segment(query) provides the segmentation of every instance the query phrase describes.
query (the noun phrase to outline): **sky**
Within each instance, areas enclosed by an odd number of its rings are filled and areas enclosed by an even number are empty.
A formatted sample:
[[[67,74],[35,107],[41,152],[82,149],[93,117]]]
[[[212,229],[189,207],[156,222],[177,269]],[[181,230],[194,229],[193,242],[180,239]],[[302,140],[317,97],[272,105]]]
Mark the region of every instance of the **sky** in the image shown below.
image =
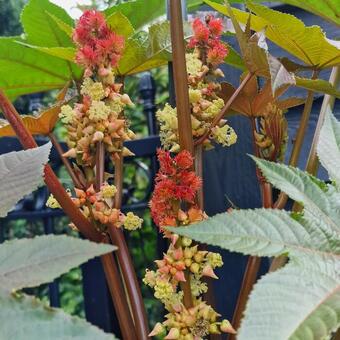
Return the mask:
[[[91,4],[91,1],[87,0],[51,0],[52,3],[56,4],[61,7],[62,7],[74,18],[79,18],[82,12],[80,10],[76,8],[76,4],[85,5],[87,5]]]

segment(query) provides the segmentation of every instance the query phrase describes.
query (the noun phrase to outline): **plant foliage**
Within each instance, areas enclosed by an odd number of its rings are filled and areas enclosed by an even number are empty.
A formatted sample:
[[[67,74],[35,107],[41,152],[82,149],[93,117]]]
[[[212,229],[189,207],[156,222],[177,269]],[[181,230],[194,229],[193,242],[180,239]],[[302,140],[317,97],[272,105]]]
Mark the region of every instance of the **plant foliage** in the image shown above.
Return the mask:
[[[294,168],[258,159],[254,159],[268,181],[285,192],[293,199],[304,206],[303,213],[291,216],[289,212],[269,209],[241,210],[218,215],[189,228],[170,228],[175,232],[201,242],[219,246],[229,250],[255,256],[273,256],[288,254],[289,262],[284,268],[266,275],[259,280],[250,296],[242,323],[238,333],[238,339],[325,339],[340,326],[340,228],[339,224],[340,192],[336,186],[322,182],[308,174]],[[338,175],[339,161],[336,155],[339,151],[340,125],[329,112],[322,130],[318,149],[319,157],[332,178]]]
[[[72,268],[96,256],[113,251],[115,247],[105,244],[100,244],[65,236],[47,235],[28,239],[12,240],[0,245],[0,299],[1,309],[0,313],[1,331],[1,339],[36,339],[40,337],[47,339],[75,338],[88,339],[116,339],[113,335],[107,334],[83,320],[69,315],[60,310],[47,307],[38,300],[20,293],[11,293],[11,291],[27,287],[33,287],[50,281]],[[0,199],[0,217],[5,216],[10,208],[24,195],[29,193],[41,183],[42,179],[44,164],[47,163],[51,145],[49,143],[41,147],[25,151],[7,153],[0,157],[0,184],[1,188]]]

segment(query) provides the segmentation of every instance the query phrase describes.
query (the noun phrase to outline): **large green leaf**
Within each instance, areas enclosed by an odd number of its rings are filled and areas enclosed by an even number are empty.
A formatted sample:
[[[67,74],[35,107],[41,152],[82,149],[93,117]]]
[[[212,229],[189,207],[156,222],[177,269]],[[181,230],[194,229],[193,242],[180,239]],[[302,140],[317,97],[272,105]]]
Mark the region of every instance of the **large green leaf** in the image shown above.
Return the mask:
[[[290,214],[286,211],[267,209],[256,209],[252,210],[235,210],[230,213],[225,213],[216,215],[204,221],[188,227],[167,228],[177,234],[186,236],[200,242],[248,255],[261,256],[276,256],[291,251],[306,253],[313,249],[317,251],[322,243],[325,250],[331,248],[326,244],[331,241],[327,239],[327,235],[324,234],[323,240],[319,239],[321,233],[315,233],[316,225],[309,225],[308,228],[291,218]]]
[[[329,109],[326,115],[324,123],[320,133],[319,142],[317,148],[318,156],[322,165],[326,168],[331,178],[336,181],[337,188],[340,188],[340,124],[334,117]]]
[[[338,0],[302,0],[304,1],[298,0],[280,0],[279,2],[287,3],[288,4],[299,7],[305,10],[315,14],[339,26],[340,26],[340,9]],[[278,0],[275,1],[278,2]]]
[[[140,34],[131,38],[126,41],[126,47],[122,58],[119,63],[118,69],[118,73],[122,75],[128,75],[141,72],[167,64],[171,59],[171,46],[170,25],[168,21],[152,25],[149,29],[149,34]],[[192,34],[190,32],[185,33],[185,38],[188,38]]]
[[[8,153],[0,156],[0,217],[5,217],[10,209],[14,206],[16,202],[37,188],[42,182],[44,164],[48,163],[48,158],[51,146],[51,144],[49,143],[41,147],[24,151],[14,152]]]
[[[62,274],[94,257],[113,251],[116,248],[107,244],[99,244],[77,238],[71,237],[64,235],[46,235],[42,236],[38,236],[32,239],[19,239],[6,242],[0,246],[0,289],[10,291],[14,289],[16,290],[27,287],[34,287],[51,281]]]
[[[23,41],[18,37],[8,38],[3,36],[0,40],[0,86],[9,96],[14,97],[19,95],[45,91],[53,89],[63,88],[66,82],[72,78],[72,73],[66,63],[58,58],[50,56],[33,49],[23,46],[15,41]]]
[[[302,171],[297,168],[292,167],[255,158],[255,160],[266,179],[276,187],[284,192],[291,198],[299,203],[303,204],[306,217],[311,219],[316,222],[322,220],[323,224],[327,225],[332,230],[340,233],[340,209],[334,209],[333,202],[335,198],[338,200],[340,194],[335,193],[331,190],[328,192],[326,188],[320,187],[319,181],[307,173]]]
[[[34,49],[47,54],[53,56],[57,57],[61,59],[73,62],[75,61],[76,49],[72,47],[44,47],[31,45],[24,42],[17,42],[19,43],[30,48]]]
[[[303,78],[296,76],[295,75],[296,86],[300,87],[316,92],[325,93],[335,97],[340,98],[340,91],[338,90],[331,84],[327,81],[322,79],[311,79]]]
[[[39,46],[48,47],[54,47],[58,46],[63,47],[71,47],[73,44],[69,36],[57,25],[51,19],[50,13],[51,14],[68,25],[73,27],[73,20],[67,13],[65,10],[58,6],[53,4],[47,0],[30,0],[23,10],[21,17],[22,24],[27,37],[28,43]]]
[[[103,13],[108,17],[116,12],[120,12],[130,20],[133,27],[137,30],[154,20],[165,14],[165,1],[159,0],[147,0],[147,2],[144,0],[138,0],[134,1],[131,1],[107,8]]]
[[[243,58],[245,66],[251,73],[270,79],[273,93],[278,89],[284,85],[295,85],[295,80],[293,74],[289,73],[281,63],[279,60],[269,54],[267,44],[263,32],[254,33],[251,37],[249,28],[251,23],[250,16],[245,31],[243,31],[228,2],[226,2],[225,6],[233,24]]]
[[[52,50],[48,50],[56,53],[49,53],[59,57],[60,51],[54,49],[57,48],[73,47],[74,45],[70,36],[65,31],[65,25],[72,27],[73,25],[73,20],[64,9],[51,3],[47,0],[30,0],[22,12],[21,19],[26,36],[26,43],[36,46],[53,48]],[[80,68],[73,63],[64,60],[63,63],[67,67],[73,78],[78,79],[81,73]],[[62,21],[64,25],[60,27]]]
[[[69,24],[68,24],[61,19],[56,16],[52,14],[47,11],[48,16],[57,24],[57,26],[71,38],[72,38],[73,31],[74,27]]]
[[[35,340],[39,339],[48,340],[69,340],[73,339],[86,340],[114,340],[115,338],[112,334],[108,334],[96,327],[77,317],[71,316],[67,314],[60,309],[56,309],[47,307],[35,298],[25,295],[11,296],[0,294],[0,324],[1,322],[0,338],[4,340],[14,339],[17,340]]]
[[[340,64],[340,50],[330,42],[327,39],[320,27],[316,26],[306,27],[302,21],[289,14],[282,13],[258,4],[251,3],[247,3],[250,10],[256,14],[251,16],[251,28],[258,32],[265,30],[266,37],[287,51],[307,64],[321,69],[327,67],[331,67]],[[250,14],[237,9],[233,9],[233,13],[239,22],[246,24]],[[228,11],[226,6],[209,0],[203,0],[208,4],[215,9],[225,15],[229,15]]]
[[[134,28],[128,18],[120,12],[115,12],[106,18],[106,21],[113,31],[127,38],[134,34]]]
[[[238,340],[288,340],[306,340],[329,339],[329,334],[340,326],[340,257],[333,255],[327,255],[307,254],[307,255],[291,258],[290,263],[284,268],[274,273],[264,276],[255,286],[247,305],[244,318],[238,331]]]

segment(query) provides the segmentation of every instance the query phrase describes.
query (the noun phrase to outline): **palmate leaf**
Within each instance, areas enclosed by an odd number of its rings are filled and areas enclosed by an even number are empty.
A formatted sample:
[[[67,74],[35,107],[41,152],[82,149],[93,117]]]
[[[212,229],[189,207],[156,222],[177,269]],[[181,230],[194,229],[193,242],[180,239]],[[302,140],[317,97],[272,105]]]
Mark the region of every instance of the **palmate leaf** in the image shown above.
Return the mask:
[[[261,160],[255,159],[265,178],[275,186],[287,193],[290,197],[304,205],[303,215],[290,216],[288,212],[269,209],[235,210],[230,213],[221,214],[194,225],[178,228],[167,228],[177,234],[186,236],[200,242],[216,245],[229,250],[255,256],[275,256],[285,253],[289,255],[289,262],[284,268],[261,278],[255,286],[250,296],[237,338],[239,340],[270,340],[274,339],[281,340],[291,339],[298,340],[330,339],[330,335],[340,327],[340,193],[336,188],[294,168]],[[338,148],[340,126],[328,114],[323,133],[320,135],[321,141],[326,137],[327,141],[320,153],[332,153],[332,148]],[[333,164],[327,166],[332,168]]]
[[[53,130],[55,125],[58,120],[58,115],[60,112],[61,107],[63,103],[54,106],[42,112],[38,116],[26,115],[21,116],[24,124],[33,135],[47,135]],[[16,136],[16,134],[11,126],[8,122],[4,120],[0,120],[0,137],[9,136]]]
[[[47,163],[51,146],[51,142],[41,147],[24,151],[13,152],[0,156],[0,217],[5,217],[10,209],[14,206],[17,201],[37,188],[42,182],[42,177],[44,165]]]
[[[74,27],[72,26],[70,21],[68,17],[67,21],[70,23],[67,23],[61,19],[62,18],[56,16],[48,11],[46,11],[46,12],[51,19],[57,24],[57,26],[71,38],[72,36]]]
[[[225,213],[216,215],[204,221],[188,227],[167,228],[177,234],[189,237],[196,241],[220,247],[231,251],[240,252],[247,255],[262,256],[276,256],[287,252],[293,249],[300,249],[306,251],[311,248],[318,249],[318,241],[313,239],[303,226],[292,218],[288,212],[284,211],[268,209],[255,209],[253,210],[235,210],[230,213]]]
[[[302,21],[291,15],[283,13],[273,10],[261,5],[247,2],[248,8],[257,15],[251,15],[251,29],[259,32],[265,30],[266,37],[287,51],[307,64],[321,69],[334,66],[340,64],[340,50],[328,41],[323,31],[317,26],[306,27]],[[237,20],[245,25],[248,21],[249,13],[233,8],[233,12]],[[203,1],[211,6],[211,7],[225,15],[229,15],[228,11],[225,5],[219,4],[210,0]]]
[[[36,116],[32,115],[21,115],[21,118],[26,128],[34,135],[47,135],[52,132],[58,120],[58,116],[61,110],[61,107],[65,104],[64,100],[69,87],[69,83],[67,83],[57,96],[57,104],[48,109],[43,111]],[[0,119],[0,137],[11,136],[17,136],[13,129],[11,125],[5,120]]]
[[[319,142],[317,147],[317,151],[321,164],[325,167],[328,172],[330,177],[335,181],[338,188],[340,187],[340,124],[333,115],[329,109],[326,115],[324,123],[320,133]]]
[[[61,22],[62,22],[69,26],[73,27],[73,19],[69,16],[65,10],[58,6],[53,4],[47,0],[30,0],[22,12],[21,19],[26,36],[25,43],[35,46],[39,46],[43,48],[53,48],[55,53],[49,53],[55,56],[59,56],[57,47],[59,49],[59,55],[64,48],[74,47],[71,37],[65,32],[65,27],[60,28]],[[80,68],[76,65],[67,61],[63,61],[71,73],[74,79],[78,79],[81,74]],[[56,24],[56,19],[57,21],[60,24]]]
[[[327,40],[324,32],[317,26],[306,27],[302,21],[291,15],[270,9],[262,5],[247,3],[247,7],[256,14],[267,21],[270,25],[266,27],[266,35],[277,44],[301,60],[302,60],[308,65],[315,66],[321,69],[327,67],[337,66],[340,62],[340,50]]]
[[[167,228],[179,235],[186,236],[200,242],[218,246],[222,248],[248,255],[259,256],[274,256],[289,252],[290,261],[288,265],[275,273],[264,276],[255,286],[250,297],[237,339],[246,340],[250,339],[259,340],[283,340],[290,339],[309,340],[320,339],[340,326],[340,237],[320,232],[319,225],[304,226],[290,217],[289,213],[284,211],[267,209],[257,209],[253,210],[235,210],[230,213],[219,214],[207,220],[188,227],[172,228]]]
[[[259,89],[256,77],[252,77],[248,82],[230,106],[230,110],[251,117],[256,117],[265,115],[269,103],[284,111],[292,107],[300,105],[306,101],[302,98],[294,97],[283,99],[278,98],[288,89],[288,86],[281,87],[273,97],[271,82],[267,81],[265,85],[260,89]],[[236,90],[231,84],[223,82],[221,84],[221,89],[219,96],[226,102],[228,101]],[[245,77],[241,76],[241,81]]]
[[[298,257],[293,257],[287,266],[276,272],[265,276],[259,280],[251,294],[246,309],[244,318],[238,331],[238,340],[273,340],[284,340],[288,339],[301,340],[328,339],[328,335],[339,327],[340,323],[340,257],[333,255],[316,255],[311,254],[303,255]]]
[[[294,75],[288,72],[278,59],[269,54],[264,34],[262,33],[256,33],[250,36],[250,32],[247,28],[244,32],[240,26],[234,13],[228,2],[226,2],[225,6],[233,24],[236,34],[236,35],[244,61],[245,66],[250,72],[259,76],[262,76],[271,80],[272,89],[274,93],[281,87],[284,85],[295,85]],[[250,27],[251,23],[251,17],[248,16],[247,27]]]
[[[112,30],[121,35],[127,38],[133,35],[135,31],[129,19],[124,15],[120,12],[115,12],[106,18],[107,25],[108,24],[111,28]]]
[[[340,233],[340,209],[334,209],[334,200],[338,200],[340,193],[335,193],[332,189],[323,188],[316,178],[296,168],[255,158],[254,158],[264,177],[277,188],[283,191],[291,198],[304,206],[305,216],[320,224],[322,223],[328,226],[330,230]]]
[[[129,18],[133,27],[138,30],[152,21],[158,18],[166,13],[165,1],[153,0],[147,0],[147,2],[144,0],[138,0],[134,1],[131,1],[114,6],[111,7],[105,10],[104,13],[107,18],[111,15],[116,12],[121,12],[125,17]]]
[[[335,97],[340,98],[340,91],[338,90],[331,84],[329,82],[322,79],[314,79],[316,80],[303,78],[296,76],[295,75],[296,86],[304,88],[308,90],[315,91],[313,92],[325,93]]]
[[[303,1],[297,0],[279,0],[281,2],[298,7],[315,14],[339,26],[340,26],[340,17],[339,0],[304,0]]]
[[[21,15],[21,21],[29,44],[46,47],[54,47],[58,46],[63,47],[71,47],[73,44],[71,38],[57,25],[51,19],[51,15],[70,26],[73,26],[73,20],[64,9],[46,0],[29,0],[26,6],[25,6]]]
[[[168,21],[155,24],[149,27],[149,34],[141,34],[132,37],[126,41],[126,47],[123,56],[120,61],[117,70],[120,75],[129,75],[138,73],[157,67],[165,65],[171,60],[171,46],[170,25]],[[185,28],[185,37],[186,39],[191,36],[191,32],[186,25]]]
[[[24,42],[17,41],[18,43],[41,52],[73,63],[75,61],[76,49],[73,47],[44,47],[31,45]]]
[[[66,63],[61,59],[47,55],[36,50],[29,48],[17,43],[17,41],[23,41],[18,37],[9,38],[5,37],[0,37],[0,87],[4,90],[6,94],[13,98],[20,95],[46,91],[49,90],[63,88],[66,82],[72,79],[72,72]]]
[[[106,244],[99,244],[77,238],[70,237],[65,235],[45,235],[43,236],[38,236],[32,239],[21,239],[13,240],[3,243],[0,247],[0,289],[8,291],[22,289],[22,288],[39,286],[41,284],[49,282],[58,277],[62,274],[94,257],[110,252],[116,249],[114,246]]]
[[[12,296],[0,294],[0,320],[1,324],[0,339],[31,340],[41,339],[48,340],[65,339],[98,340],[112,340],[116,339],[112,334],[108,334],[87,322],[77,317],[71,316],[59,309],[47,307],[35,298],[25,295]]]

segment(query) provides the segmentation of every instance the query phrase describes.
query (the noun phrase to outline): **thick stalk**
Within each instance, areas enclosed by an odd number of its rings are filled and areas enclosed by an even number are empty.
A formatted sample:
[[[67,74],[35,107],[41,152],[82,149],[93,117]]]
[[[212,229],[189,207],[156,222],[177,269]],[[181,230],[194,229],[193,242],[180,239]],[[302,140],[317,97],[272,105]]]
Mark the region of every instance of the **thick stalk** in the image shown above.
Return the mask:
[[[333,340],[340,340],[340,329],[338,329],[335,334]]]
[[[182,15],[181,0],[169,0],[170,24],[172,48],[172,58],[175,62],[173,64],[173,75],[176,101],[178,124],[179,139],[181,150],[188,150],[194,157],[194,145],[192,136],[191,113],[190,108],[188,86],[186,66]],[[191,308],[193,305],[193,299],[190,284],[190,274],[187,270],[185,273],[186,281],[181,283],[181,288],[184,294],[183,302],[186,308]]]
[[[63,156],[64,152],[55,135],[52,132],[48,134],[48,135],[52,143],[59,155],[59,156],[72,180],[75,187],[78,188],[84,189],[83,185],[81,183],[76,175],[70,162],[67,158]]]
[[[97,143],[96,148],[96,190],[99,191],[104,181],[105,163],[105,148],[104,144],[101,141]]]
[[[101,256],[101,260],[104,270],[109,289],[111,294],[117,317],[118,317],[121,332],[124,340],[126,339],[133,340],[137,339],[135,328],[133,326],[133,321],[131,317],[127,302],[125,293],[124,288],[120,279],[120,273],[115,260],[111,253],[107,255]],[[110,243],[108,237],[104,242]]]
[[[210,133],[212,128],[216,126],[225,115],[231,106],[234,101],[242,90],[253,76],[253,74],[252,73],[248,73],[239,86],[235,91],[231,97],[229,99],[220,112],[214,119],[211,125],[207,130],[200,138],[195,141],[195,145],[198,145],[203,143],[205,139],[209,136]]]
[[[313,175],[316,175],[319,164],[316,151],[321,129],[323,125],[326,114],[328,110],[333,108],[335,100],[335,97],[327,94],[324,97],[320,112],[311,147],[306,167],[306,171]],[[340,80],[340,66],[333,68],[330,76],[329,81],[332,85],[336,87]]]
[[[307,95],[306,101],[304,107],[299,126],[294,143],[292,151],[289,162],[289,165],[294,167],[297,166],[301,151],[304,139],[307,129],[314,98],[314,91],[310,90]],[[281,192],[277,200],[274,205],[274,208],[280,209],[284,208],[288,200],[288,196],[283,192]],[[313,74],[311,79],[316,79],[318,75],[319,71],[318,70],[314,70]]]
[[[199,145],[195,146],[194,150],[195,152],[194,162],[195,166],[195,174],[203,180],[203,148],[202,144]],[[208,286],[208,291],[203,296],[205,301],[211,306],[215,309],[216,305],[215,299],[212,279],[206,278],[201,278],[206,282]],[[197,204],[200,209],[204,211],[204,191],[203,187],[198,191],[196,199],[197,199]],[[218,334],[211,334],[209,337],[210,340],[217,340],[223,338]],[[199,250],[207,250],[207,245],[199,245]]]
[[[249,295],[256,281],[261,262],[261,258],[257,257],[249,256],[246,268],[241,286],[240,292],[234,313],[232,324],[236,331],[239,327],[246,305]],[[272,187],[270,183],[265,182],[257,168],[257,175],[260,184],[262,196],[262,204],[264,208],[272,208],[273,203],[272,200]],[[257,157],[259,157],[259,151],[254,138],[254,131],[256,131],[256,125],[255,118],[252,118],[251,122],[252,126],[252,131],[254,148],[254,152]],[[237,336],[230,334],[228,340],[235,340]]]
[[[125,293],[124,288],[120,279],[121,277],[119,269],[113,256],[109,259],[102,259],[102,262],[106,269],[106,275],[109,283],[110,289],[116,296],[117,292],[123,296],[119,298],[120,300],[114,303],[118,304],[122,298],[124,301],[124,305],[116,306],[115,304],[117,314],[119,314],[122,307],[124,308],[124,313],[126,314],[125,319],[129,320],[128,328],[126,324],[120,324],[123,329],[125,333],[123,336],[127,336],[126,331],[126,327],[131,330],[133,335],[128,334],[133,340],[137,336],[132,317],[130,313],[127,297]],[[105,164],[105,147],[103,142],[98,142],[96,150],[96,190],[99,191],[104,182]],[[113,290],[118,284],[116,281],[119,281],[119,292],[117,289]],[[114,274],[116,279],[112,282],[113,278],[112,274]],[[110,241],[109,237],[106,237],[106,242]],[[119,247],[117,251],[119,251]],[[138,339],[141,337],[137,337]]]
[[[115,226],[111,225],[108,230],[112,243],[118,246],[116,253],[129,299],[130,303],[137,335],[137,339],[143,340],[148,338],[149,331],[147,318],[143,300],[138,281],[131,256],[122,231]],[[114,204],[116,209],[120,209],[122,202],[123,178],[123,157],[121,154],[120,157],[114,161],[115,169],[115,185],[117,189],[115,197],[115,202]]]
[[[187,76],[185,54],[182,13],[181,4],[181,0],[170,0],[170,24],[171,30],[172,52],[172,60],[174,60],[173,67],[173,73],[176,101],[176,106],[178,114],[178,120],[179,140],[181,148],[187,150],[194,156],[194,145],[192,136],[191,113],[189,99],[188,83]]]
[[[102,238],[101,234],[93,228],[89,220],[84,217],[84,216],[74,204],[70,197],[59,181],[57,177],[50,166],[46,164],[44,171],[44,180],[50,191],[58,201],[64,211],[82,234],[87,238],[93,241],[99,242]],[[11,125],[24,149],[36,148],[37,145],[32,135],[24,125],[20,116],[12,104],[5,95],[1,89],[0,92],[0,106],[5,117]]]
[[[195,174],[203,180],[203,148],[201,144],[196,146],[195,147],[194,149],[195,153],[194,161],[195,167]],[[200,209],[204,210],[204,199],[203,184],[202,187],[198,192],[197,195],[197,203]]]

